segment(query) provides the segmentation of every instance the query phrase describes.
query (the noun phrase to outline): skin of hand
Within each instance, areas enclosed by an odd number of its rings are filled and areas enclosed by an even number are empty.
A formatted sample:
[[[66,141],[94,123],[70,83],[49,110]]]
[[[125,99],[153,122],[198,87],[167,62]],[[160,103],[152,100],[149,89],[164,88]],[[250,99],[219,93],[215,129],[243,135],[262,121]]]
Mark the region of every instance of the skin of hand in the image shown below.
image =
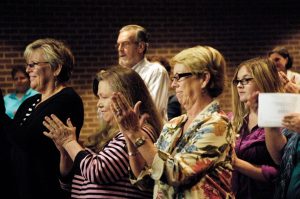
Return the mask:
[[[283,85],[284,85],[285,92],[290,93],[300,93],[300,86],[295,83],[295,76],[290,80],[289,80],[284,72],[281,71],[277,73],[279,73],[280,80],[282,84]]]
[[[296,132],[300,133],[300,113],[292,113],[285,115],[282,121],[282,125],[286,128],[290,130],[292,130]]]
[[[124,136],[135,137],[140,137],[139,133],[141,133],[141,128],[145,121],[149,116],[148,114],[143,114],[140,118],[139,106],[140,108],[141,102],[142,101],[138,101],[135,105],[134,108],[131,107],[125,98],[121,93],[113,93],[112,100],[111,108],[115,118],[118,124],[120,129],[124,134]],[[117,113],[119,112],[120,114]]]
[[[53,114],[52,113],[50,117],[46,116],[44,121],[43,124],[49,131],[50,132],[43,132],[44,135],[52,139],[60,151],[61,151],[61,147],[63,147],[68,143],[72,141],[76,141],[76,127],[73,126],[69,117],[67,120],[67,125],[64,125],[62,121]]]

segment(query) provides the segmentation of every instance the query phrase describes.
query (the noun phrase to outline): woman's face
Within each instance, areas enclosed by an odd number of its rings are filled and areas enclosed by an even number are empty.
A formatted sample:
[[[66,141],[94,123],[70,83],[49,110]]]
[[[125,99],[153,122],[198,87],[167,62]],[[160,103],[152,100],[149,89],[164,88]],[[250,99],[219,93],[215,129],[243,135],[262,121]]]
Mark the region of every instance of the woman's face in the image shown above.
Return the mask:
[[[51,85],[55,83],[54,77],[54,73],[52,69],[50,64],[45,60],[45,56],[41,50],[37,50],[32,52],[31,56],[26,60],[27,62],[27,66],[26,71],[29,75],[30,77],[30,87],[41,93],[43,93],[47,91],[47,89],[51,88]]]
[[[284,58],[284,57],[277,53],[274,53],[270,55],[270,59],[275,62],[276,66],[278,71],[281,71],[286,72],[286,65],[288,61],[288,58]]]
[[[112,90],[110,85],[107,81],[103,80],[99,82],[98,87],[98,94],[97,92],[99,99],[97,105],[99,113],[104,120],[105,121],[109,124],[112,124],[114,121],[114,117],[112,111],[110,107],[112,94],[113,94],[113,90]]]
[[[24,93],[28,90],[30,86],[30,82],[27,76],[21,71],[17,71],[15,74],[14,79],[13,77],[14,84],[16,88],[16,92],[19,93]]]
[[[199,79],[195,76],[191,74],[186,76],[185,76],[178,79],[179,80],[173,79],[171,86],[175,89],[175,91],[176,95],[180,104],[188,111],[196,101],[201,95],[201,85]],[[185,73],[190,73],[191,71],[190,69],[182,64],[177,63],[174,66],[173,76],[175,77],[178,75]]]
[[[240,82],[236,85],[238,94],[241,102],[245,103],[249,100],[251,96],[254,92],[259,91],[258,87],[253,78],[253,77],[245,66],[242,66],[239,70],[237,74],[236,80],[240,80],[243,82]]]

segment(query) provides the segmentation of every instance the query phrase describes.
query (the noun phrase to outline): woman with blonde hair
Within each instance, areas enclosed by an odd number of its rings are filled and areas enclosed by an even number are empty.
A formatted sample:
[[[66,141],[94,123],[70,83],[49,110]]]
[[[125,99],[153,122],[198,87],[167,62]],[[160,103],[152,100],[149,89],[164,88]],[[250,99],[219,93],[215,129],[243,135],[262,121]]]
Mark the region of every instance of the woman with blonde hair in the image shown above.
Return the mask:
[[[226,62],[221,53],[212,47],[204,46],[197,46],[182,51],[171,59],[171,63],[174,68],[174,73],[172,85],[181,104],[185,108],[187,113],[173,119],[165,124],[161,133],[155,145],[146,136],[142,129],[143,120],[148,116],[139,111],[141,103],[136,103],[134,107],[130,104],[122,94],[116,93],[113,98],[113,109],[122,133],[126,138],[126,142],[132,152],[139,155],[134,157],[130,165],[136,178],[135,182],[140,185],[144,185],[143,183],[151,177],[155,183],[153,198],[184,198],[188,199],[197,198],[233,198],[230,181],[232,168],[230,154],[232,143],[232,137],[230,125],[226,114],[220,108],[217,98],[222,92],[224,88]],[[140,166],[140,162],[146,160],[146,165]]]
[[[149,92],[145,84],[139,75],[131,69],[118,66],[99,72],[96,79],[93,84],[93,89],[94,93],[99,99],[97,105],[100,116],[107,125],[107,131],[102,131],[97,137],[97,143],[94,143],[94,150],[80,146],[75,137],[75,128],[69,119],[65,125],[54,115],[45,118],[44,124],[48,129],[50,133],[44,132],[44,134],[52,139],[55,143],[61,154],[60,170],[63,177],[62,181],[62,187],[66,189],[71,187],[71,198],[122,198],[152,198],[152,190],[141,191],[135,186],[130,183],[129,176],[130,174],[128,169],[129,163],[134,156],[138,156],[139,154],[134,153],[127,148],[125,140],[127,139],[120,131],[111,108],[112,98],[115,92],[122,94],[129,104],[133,105],[139,101],[143,102],[140,109],[141,113],[150,115],[142,127],[142,131],[150,142],[155,142],[158,137],[162,127],[162,120],[156,109]],[[72,165],[75,174],[69,181],[63,180],[72,173],[67,169],[69,165]],[[69,155],[71,160],[64,158]],[[144,162],[140,162],[141,166]]]
[[[235,152],[233,156],[233,165],[234,169],[233,186],[236,198],[251,198],[255,199],[264,198],[270,198],[274,192],[274,180],[278,172],[277,166],[272,159],[267,149],[265,139],[265,133],[264,128],[258,127],[257,112],[256,108],[248,106],[251,97],[259,92],[263,93],[268,92],[282,92],[283,90],[275,64],[270,60],[266,58],[262,58],[258,57],[241,63],[237,68],[234,75],[232,83],[232,98],[233,116],[232,121],[233,127],[238,136],[235,146]]]

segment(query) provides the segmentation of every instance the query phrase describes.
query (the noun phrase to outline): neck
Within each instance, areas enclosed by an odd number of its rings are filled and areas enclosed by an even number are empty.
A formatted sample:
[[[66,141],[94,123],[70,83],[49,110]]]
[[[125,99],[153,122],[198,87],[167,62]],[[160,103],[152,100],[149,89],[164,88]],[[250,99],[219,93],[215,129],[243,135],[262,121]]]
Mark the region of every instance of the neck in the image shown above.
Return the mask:
[[[67,87],[63,84],[60,84],[56,86],[53,85],[44,92],[41,92],[42,96],[41,97],[41,102],[45,101],[46,100],[52,96],[59,92],[64,88]]]
[[[203,96],[202,98],[197,100],[187,111],[187,115],[189,119],[190,121],[190,119],[194,119],[200,112],[204,110],[205,107],[213,101],[213,99],[211,97],[207,96]]]

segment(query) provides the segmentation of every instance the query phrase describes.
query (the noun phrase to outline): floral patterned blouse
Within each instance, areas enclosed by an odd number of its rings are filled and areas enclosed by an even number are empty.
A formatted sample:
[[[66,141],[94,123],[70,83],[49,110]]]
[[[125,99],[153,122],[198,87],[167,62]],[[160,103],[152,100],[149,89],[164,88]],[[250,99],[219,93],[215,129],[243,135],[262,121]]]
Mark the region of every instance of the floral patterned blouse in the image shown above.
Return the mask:
[[[202,198],[200,199],[212,198],[216,199],[223,198],[234,198],[231,188],[231,178],[232,174],[231,155],[233,139],[232,129],[225,113],[220,110],[219,103],[215,100],[208,105],[204,110],[197,115],[193,122],[185,132],[182,132],[184,124],[187,120],[187,114],[174,118],[165,125],[159,138],[155,144],[158,150],[157,154],[150,169],[151,178],[155,180],[154,191],[154,198],[172,198],[187,199]]]

